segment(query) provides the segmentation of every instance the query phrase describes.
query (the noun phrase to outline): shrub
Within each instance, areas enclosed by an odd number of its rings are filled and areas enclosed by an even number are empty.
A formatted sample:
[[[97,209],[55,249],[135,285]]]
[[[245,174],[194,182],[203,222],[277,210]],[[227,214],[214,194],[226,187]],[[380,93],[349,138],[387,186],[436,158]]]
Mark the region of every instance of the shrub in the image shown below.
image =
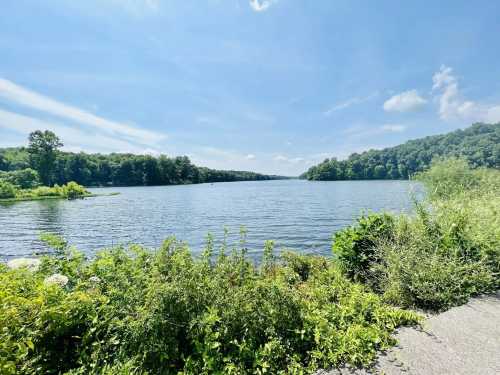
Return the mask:
[[[391,239],[393,235],[394,221],[393,217],[388,214],[371,214],[360,217],[354,225],[345,229],[335,233],[333,240],[332,250],[334,255],[342,268],[348,276],[358,281],[367,281],[369,278],[369,273],[373,265],[379,262],[379,255],[376,250],[376,246],[379,241]]]
[[[392,304],[434,310],[444,310],[452,306],[466,302],[471,296],[494,289],[495,275],[484,261],[480,249],[467,238],[467,233],[460,230],[456,233],[442,217],[428,214],[424,219],[420,216],[410,219],[401,217],[393,240],[379,244],[378,249],[384,262],[378,265],[377,282],[385,300]]]
[[[500,172],[498,170],[482,168],[472,169],[466,160],[457,158],[443,159],[437,159],[433,160],[430,170],[419,173],[414,177],[423,183],[427,188],[427,192],[430,199],[447,199],[465,192],[470,195],[475,191],[482,195],[487,191],[498,191],[500,188],[500,180],[499,176]]]
[[[26,191],[26,196],[30,196],[31,195],[37,197],[53,197],[62,196],[60,188],[57,184],[53,187],[41,186],[34,189],[30,191]]]
[[[416,203],[416,215],[395,217],[382,220],[375,216],[360,219],[357,225],[336,234],[333,247],[339,263],[347,276],[356,280],[363,280],[391,304],[435,310],[442,310],[467,301],[472,296],[497,289],[500,285],[500,174],[498,170],[472,169],[460,159],[434,161],[430,170],[419,175],[419,180],[423,182],[428,192],[428,200]]]
[[[16,196],[17,191],[16,187],[12,184],[8,182],[0,180],[0,199],[2,199],[15,198]]]
[[[101,251],[92,261],[86,261],[63,241],[49,235],[46,240],[57,247],[56,256],[45,257],[38,271],[30,272],[25,269],[10,270],[0,266],[0,366],[8,373],[120,374],[125,373],[176,374],[254,374],[313,373],[316,369],[346,364],[365,365],[371,362],[379,349],[387,348],[394,343],[390,333],[398,326],[418,322],[417,315],[385,305],[377,296],[345,278],[334,262],[325,258],[288,253],[284,258],[271,256],[272,246],[267,244],[268,258],[265,266],[258,267],[244,257],[245,248],[234,250],[232,254],[213,258],[211,249],[199,258],[193,258],[186,245],[170,238],[154,253],[137,246]],[[68,283],[44,283],[44,278],[60,272],[68,277]]]
[[[69,182],[68,184],[60,186],[56,184],[52,187],[40,186],[34,189],[26,189],[18,190],[16,195],[21,198],[33,198],[54,197],[58,197],[72,199],[83,197],[90,194],[84,187],[74,182]]]
[[[11,183],[17,186],[22,189],[31,189],[36,187],[40,184],[38,173],[34,170],[30,168],[18,170],[8,172],[0,171],[0,179]]]
[[[81,197],[89,194],[87,190],[82,186],[73,181],[71,181],[61,187],[62,191],[61,194],[69,199],[73,199]]]

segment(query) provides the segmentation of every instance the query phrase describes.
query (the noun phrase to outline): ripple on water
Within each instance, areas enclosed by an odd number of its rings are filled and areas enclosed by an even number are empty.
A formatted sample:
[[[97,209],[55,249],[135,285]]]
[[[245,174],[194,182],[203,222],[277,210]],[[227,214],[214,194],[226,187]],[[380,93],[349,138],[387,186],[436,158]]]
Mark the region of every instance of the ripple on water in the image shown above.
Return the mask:
[[[213,233],[217,247],[222,242],[224,226],[230,229],[229,243],[238,243],[240,225],[247,227],[247,245],[252,256],[257,256],[261,253],[264,241],[268,239],[275,240],[276,248],[290,248],[305,252],[326,255],[330,253],[331,239],[334,232],[348,225],[363,212],[384,210],[398,212],[411,210],[410,189],[418,189],[418,185],[407,181],[368,181],[312,182],[293,180],[276,181],[246,182],[174,186],[90,189],[95,192],[119,191],[120,195],[72,201],[46,201],[24,202],[0,207],[0,258],[9,258],[29,255],[35,252],[48,251],[38,239],[40,232],[48,231],[63,235],[69,242],[88,254],[105,247],[136,242],[152,248],[159,246],[166,237],[173,235],[189,243],[194,252],[202,250],[208,232]]]

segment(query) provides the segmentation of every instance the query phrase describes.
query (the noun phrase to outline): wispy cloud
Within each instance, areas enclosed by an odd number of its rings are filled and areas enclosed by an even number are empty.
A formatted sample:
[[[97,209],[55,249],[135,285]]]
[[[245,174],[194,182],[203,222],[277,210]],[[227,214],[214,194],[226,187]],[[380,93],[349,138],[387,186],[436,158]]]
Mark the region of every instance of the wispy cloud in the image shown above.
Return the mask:
[[[290,157],[283,155],[276,155],[273,159],[274,161],[281,162],[290,163],[294,164],[301,163],[305,161],[305,159],[301,157]]]
[[[427,102],[424,98],[420,96],[416,90],[409,90],[393,96],[389,100],[385,101],[383,107],[385,111],[390,112],[406,112],[415,111],[422,108]]]
[[[347,108],[353,105],[360,104],[364,102],[368,101],[377,97],[379,93],[375,92],[365,97],[354,97],[334,105],[322,113],[327,117],[332,115],[333,113]]]
[[[262,12],[267,10],[272,5],[276,2],[278,1],[276,0],[250,0],[249,4],[252,9],[257,12]]]
[[[0,109],[0,129],[4,129],[25,136],[36,130],[45,129],[55,132],[64,142],[66,150],[71,151],[108,152],[127,152],[143,154],[144,153],[159,153],[158,149],[150,148],[145,148],[125,140],[95,132],[86,131],[81,128],[77,128],[56,122],[43,120],[28,116],[6,111]]]
[[[376,126],[354,125],[344,130],[343,133],[347,136],[354,138],[361,138],[372,137],[389,133],[401,133],[407,130],[407,126],[400,124],[382,124],[384,125]]]
[[[58,101],[25,88],[5,79],[0,79],[0,97],[9,102],[18,104],[25,107],[43,112],[62,118],[67,121],[73,121],[111,137],[115,137],[123,139],[127,141],[144,145],[154,145],[161,141],[166,139],[166,135],[157,132],[141,129],[131,125],[110,120],[100,117],[81,109]]]
[[[380,131],[381,130],[385,132],[403,132],[406,130],[406,126],[398,124],[385,124],[380,127]]]
[[[483,104],[465,99],[461,93],[459,87],[458,80],[454,74],[452,68],[442,65],[439,71],[433,75],[433,92],[438,92],[436,98],[439,102],[439,115],[442,120],[457,120],[478,121],[494,123],[500,122],[500,104],[493,105]]]

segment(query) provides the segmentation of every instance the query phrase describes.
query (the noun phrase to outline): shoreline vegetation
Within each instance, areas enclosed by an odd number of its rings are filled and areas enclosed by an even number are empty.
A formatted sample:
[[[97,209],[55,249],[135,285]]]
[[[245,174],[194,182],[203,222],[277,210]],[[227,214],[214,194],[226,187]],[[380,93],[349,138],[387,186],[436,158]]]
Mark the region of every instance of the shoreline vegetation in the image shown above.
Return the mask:
[[[416,174],[428,169],[433,159],[437,157],[444,158],[458,157],[467,160],[470,166],[475,168],[482,167],[500,169],[500,123],[494,124],[485,124],[477,123],[463,130],[457,130],[449,133],[412,140],[400,145],[380,150],[370,150],[365,152],[352,154],[345,160],[339,160],[335,158],[327,159],[311,168],[300,176],[300,178],[315,181],[358,180],[366,180],[389,179],[394,180],[411,178]]]
[[[61,196],[40,196],[26,197],[10,198],[6,198],[0,199],[0,204],[5,203],[10,203],[21,202],[32,201],[53,200],[57,200],[64,199],[68,200],[75,199],[82,199],[99,197],[108,196],[112,196],[119,195],[119,192],[114,192],[110,193],[103,193],[95,194],[91,193],[75,198],[69,198]]]
[[[82,186],[72,181],[64,185],[60,186],[56,184],[52,187],[42,186],[38,186],[34,188],[23,189],[18,186],[11,183],[0,178],[0,203],[5,202],[12,202],[36,200],[57,199],[66,199],[70,200],[75,199],[80,199],[97,196],[96,194],[92,194]]]
[[[169,157],[165,155],[157,156],[113,153],[109,154],[94,154],[63,152],[58,149],[64,145],[52,131],[35,131],[29,135],[29,147],[13,147],[0,149],[0,179],[19,181],[23,182],[22,188],[30,187],[34,184],[49,186],[55,184],[64,185],[72,181],[84,186],[106,187],[113,186],[156,186],[241,181],[252,181],[285,179],[289,177],[234,170],[217,170],[194,165],[187,156]]]
[[[415,215],[370,214],[360,218],[355,224],[334,234],[332,245],[333,257],[302,255],[287,250],[276,255],[272,240],[265,243],[260,264],[248,260],[245,243],[246,231],[241,229],[241,242],[233,246],[225,242],[216,250],[212,236],[208,235],[202,256],[194,257],[185,243],[170,237],[155,251],[137,245],[105,249],[89,259],[56,235],[45,234],[41,237],[52,249],[52,255],[31,259],[15,259],[0,267],[0,367],[5,374],[59,373],[64,374],[311,374],[318,370],[346,366],[368,367],[379,353],[395,344],[392,334],[398,326],[419,324],[423,317],[414,311],[442,311],[465,302],[472,296],[497,290],[500,284],[500,171],[491,169],[471,168],[464,159],[435,160],[430,169],[415,176],[426,186],[427,198],[415,203]]]

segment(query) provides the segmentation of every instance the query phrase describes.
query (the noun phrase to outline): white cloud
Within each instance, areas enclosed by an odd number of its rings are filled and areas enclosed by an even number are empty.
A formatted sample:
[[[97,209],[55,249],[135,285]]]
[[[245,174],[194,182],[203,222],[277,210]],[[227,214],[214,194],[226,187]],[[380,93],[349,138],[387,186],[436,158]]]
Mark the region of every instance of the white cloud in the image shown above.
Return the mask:
[[[301,157],[295,157],[291,158],[283,155],[276,155],[273,159],[274,161],[279,162],[290,163],[294,164],[301,163],[305,161],[305,159]]]
[[[354,97],[342,102],[336,104],[327,110],[322,113],[327,117],[332,115],[333,113],[349,107],[356,104],[360,104],[367,101],[372,99],[378,96],[378,92],[375,92],[365,97]]]
[[[253,154],[248,154],[247,156],[246,154],[246,159],[251,160],[255,159],[257,157]]]
[[[381,130],[387,132],[403,132],[406,130],[406,126],[398,124],[385,124],[380,127]]]
[[[390,112],[404,112],[415,111],[421,108],[425,105],[427,101],[419,95],[416,90],[409,90],[393,96],[384,103],[383,107],[385,111]]]
[[[355,104],[359,103],[360,99],[358,98],[352,98],[350,99],[345,101],[337,104],[333,106],[324,112],[324,116],[329,116],[335,112],[349,107],[354,104]]]
[[[500,105],[488,105],[477,103],[473,101],[467,100],[461,95],[457,78],[453,74],[453,68],[442,65],[439,71],[433,75],[433,92],[438,92],[436,98],[439,102],[439,114],[441,119],[446,120],[464,120],[474,122],[476,121],[493,123],[500,122]]]
[[[152,148],[146,149],[128,141],[105,135],[94,132],[89,132],[80,128],[76,128],[55,122],[46,121],[35,118],[6,111],[0,109],[0,129],[5,129],[16,133],[25,137],[30,133],[36,130],[45,129],[55,132],[63,141],[65,145],[64,150],[78,152],[83,150],[91,152],[128,152],[140,154],[147,153],[159,154],[158,150]]]
[[[15,103],[33,109],[76,122],[110,136],[125,139],[131,142],[146,145],[156,144],[160,141],[166,139],[166,135],[161,133],[142,129],[126,124],[117,122],[100,117],[81,109],[55,100],[22,87],[10,81],[0,78],[0,97],[12,103]]]
[[[500,105],[489,107],[485,115],[485,121],[491,123],[495,123],[500,122]]]
[[[270,6],[274,4],[277,0],[250,0],[249,4],[252,9],[257,12],[262,12],[267,10]]]
[[[406,131],[407,126],[400,124],[385,124],[380,126],[364,125],[354,125],[349,127],[343,131],[345,135],[352,138],[359,139],[370,137],[373,137],[387,133],[400,133]]]

